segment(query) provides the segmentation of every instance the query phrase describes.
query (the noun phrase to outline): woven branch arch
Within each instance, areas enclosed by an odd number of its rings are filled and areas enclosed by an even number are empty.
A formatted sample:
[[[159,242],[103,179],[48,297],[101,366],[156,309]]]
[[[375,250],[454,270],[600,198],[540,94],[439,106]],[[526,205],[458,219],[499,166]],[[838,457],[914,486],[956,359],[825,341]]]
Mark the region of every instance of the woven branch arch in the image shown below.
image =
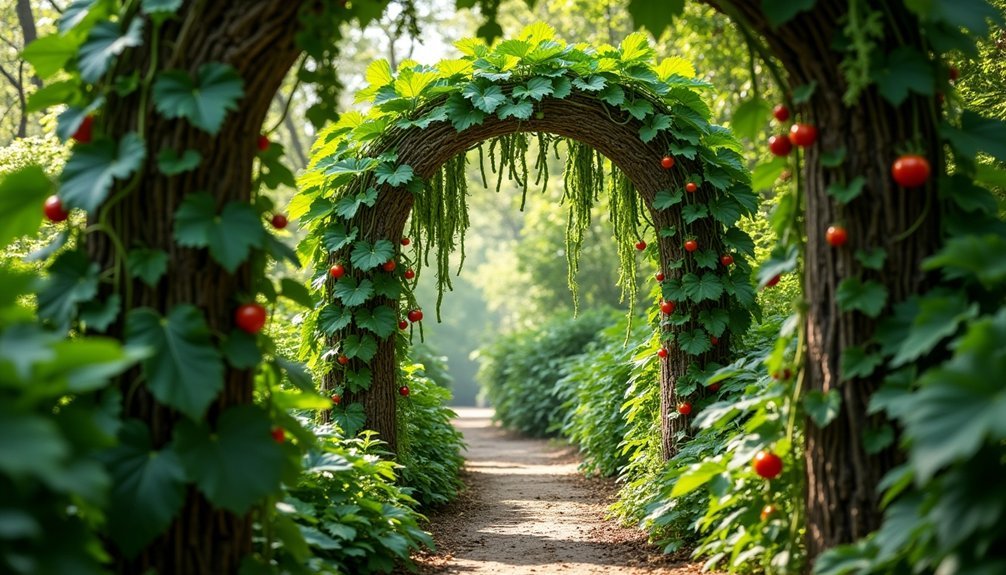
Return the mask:
[[[657,314],[659,335],[669,353],[660,370],[664,455],[671,455],[676,432],[686,428],[686,420],[673,412],[679,395],[703,395],[696,373],[706,366],[716,367],[729,356],[728,333],[746,329],[754,299],[743,232],[732,228],[742,213],[752,213],[750,180],[726,130],[707,124],[701,113],[709,114],[695,91],[707,88],[700,83],[675,77],[660,81],[644,36],[634,35],[624,41],[618,54],[635,53],[625,68],[636,77],[642,69],[651,70],[645,82],[615,74],[579,74],[571,66],[548,70],[548,75],[530,70],[518,79],[499,70],[456,74],[426,83],[435,87],[429,99],[415,98],[403,112],[374,109],[369,117],[351,116],[319,137],[310,171],[301,181],[302,191],[290,209],[311,230],[300,251],[311,256],[319,269],[314,286],[325,291],[324,302],[305,324],[306,346],[314,352],[313,366],[324,371],[324,388],[342,394],[334,415],[345,422],[364,414],[367,426],[396,448],[395,407],[399,394],[397,352],[402,348],[397,321],[403,314],[401,291],[411,300],[409,282],[394,284],[388,278],[401,272],[381,270],[382,261],[399,258],[404,248],[399,243],[417,197],[434,193],[431,183],[445,166],[485,142],[520,134],[545,133],[583,144],[602,154],[631,184],[654,227],[645,238],[655,245],[658,267],[664,274],[663,297],[678,304],[674,314]],[[431,68],[404,62],[396,78],[377,73],[367,75],[381,78],[370,89],[377,101],[395,103],[394,94],[414,93],[414,77],[431,73]],[[534,40],[523,34],[529,50],[545,50],[592,62],[598,57],[548,38]],[[472,63],[493,61],[492,52],[474,50]],[[418,243],[437,241],[424,230],[413,228]],[[693,254],[684,249],[685,239],[695,239],[701,248]],[[735,253],[735,264],[721,265],[719,254]],[[507,106],[523,106],[518,115],[494,111]],[[393,334],[387,328],[388,308],[395,311]],[[666,170],[660,161],[671,154],[676,163]],[[685,192],[687,182],[696,182],[697,191]],[[539,97],[521,97],[536,87]],[[638,217],[635,207],[623,217]]]

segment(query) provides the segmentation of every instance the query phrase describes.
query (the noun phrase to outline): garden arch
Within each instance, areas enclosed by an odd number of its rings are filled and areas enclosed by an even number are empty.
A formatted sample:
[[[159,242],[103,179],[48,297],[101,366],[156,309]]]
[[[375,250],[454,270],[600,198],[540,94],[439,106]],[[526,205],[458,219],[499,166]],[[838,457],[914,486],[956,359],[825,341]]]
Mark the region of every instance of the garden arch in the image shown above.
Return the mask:
[[[754,250],[749,237],[734,226],[741,215],[755,210],[755,198],[735,141],[726,130],[709,124],[709,113],[698,91],[710,88],[688,76],[689,67],[674,59],[658,65],[644,35],[634,33],[615,51],[592,51],[558,42],[547,27],[535,24],[515,40],[500,44],[494,49],[472,42],[467,59],[447,61],[452,72],[405,62],[395,76],[379,61],[368,74],[375,105],[368,117],[350,116],[321,136],[309,173],[301,180],[303,190],[290,209],[311,231],[305,243],[319,270],[315,286],[325,285],[326,299],[307,323],[309,339],[326,371],[324,387],[341,393],[343,413],[362,403],[367,424],[395,449],[396,441],[395,403],[399,396],[396,329],[387,329],[389,316],[396,323],[404,314],[396,285],[400,281],[409,300],[408,283],[399,276],[402,268],[384,269],[382,263],[400,258],[403,233],[417,197],[432,193],[441,170],[467,151],[495,138],[542,132],[584,144],[608,158],[634,189],[654,229],[645,239],[656,245],[664,298],[677,304],[671,313],[656,312],[667,354],[660,371],[664,455],[672,453],[676,433],[685,429],[685,418],[672,412],[678,397],[704,393],[694,364],[721,363],[729,353],[728,332],[746,330],[754,300],[745,253]],[[421,244],[448,240],[421,226],[412,226]],[[450,199],[451,210],[464,201],[463,193]],[[697,240],[699,249],[686,251],[686,240]],[[607,60],[610,71],[597,73],[598,64]],[[636,218],[635,205],[623,216]],[[535,53],[549,55],[532,62]],[[720,261],[728,253],[734,261]]]

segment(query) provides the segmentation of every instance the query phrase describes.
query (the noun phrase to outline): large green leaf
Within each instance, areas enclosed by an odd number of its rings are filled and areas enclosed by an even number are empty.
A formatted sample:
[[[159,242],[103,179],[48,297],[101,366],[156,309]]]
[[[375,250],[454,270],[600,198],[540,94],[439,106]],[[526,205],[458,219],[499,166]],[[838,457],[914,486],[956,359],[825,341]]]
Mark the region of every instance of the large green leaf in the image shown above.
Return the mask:
[[[47,481],[56,481],[70,450],[69,446],[52,418],[19,412],[8,412],[5,407],[0,407],[0,470],[5,476],[17,478],[27,477],[34,481],[36,475]]]
[[[371,187],[367,189],[350,195],[342,196],[337,202],[335,207],[336,213],[339,217],[348,220],[354,218],[360,207],[365,205],[371,207],[376,203],[378,192],[376,188]]]
[[[655,138],[660,132],[669,129],[672,125],[671,117],[665,114],[659,113],[649,117],[639,129],[640,139],[645,143],[649,142]]]
[[[45,200],[52,190],[52,183],[45,175],[41,167],[35,165],[31,165],[0,177],[0,247],[9,245],[10,241],[16,238],[35,234],[39,228],[43,215],[42,207]]]
[[[398,322],[397,313],[387,306],[380,306],[373,309],[360,309],[355,314],[355,322],[357,326],[372,332],[382,339],[387,337],[396,331]]]
[[[351,244],[356,238],[358,232],[356,227],[351,227],[346,223],[334,223],[325,227],[322,237],[322,243],[327,250],[332,252],[337,251]]]
[[[858,278],[847,278],[840,283],[836,295],[836,299],[840,310],[845,311],[859,310],[869,317],[874,318],[878,316],[886,304],[888,292],[884,285],[872,280],[863,282]]]
[[[154,104],[158,111],[167,118],[186,118],[195,126],[212,134],[218,133],[227,112],[237,108],[237,102],[243,95],[243,81],[233,67],[217,62],[210,62],[199,67],[195,78],[180,70],[170,70],[159,73],[153,85]]]
[[[809,10],[814,7],[816,0],[761,0],[762,9],[772,27],[778,27],[792,19],[801,12]]]
[[[98,22],[91,30],[86,42],[79,48],[78,67],[82,78],[89,83],[95,83],[103,77],[112,64],[115,58],[127,48],[142,45],[143,18],[134,18],[125,31],[118,22],[106,21]]]
[[[91,300],[97,293],[99,281],[99,265],[90,261],[82,251],[68,251],[59,255],[49,267],[47,279],[38,293],[38,315],[42,318],[53,322],[60,331],[67,330],[79,304]]]
[[[893,105],[898,106],[907,99],[909,92],[914,92],[922,95],[931,96],[934,92],[934,74],[932,65],[927,55],[910,46],[900,46],[889,54],[884,65],[871,73],[881,95]]]
[[[1001,162],[1006,162],[1006,140],[1001,136],[1006,130],[1006,123],[999,119],[985,118],[969,110],[965,110],[962,115],[961,124],[959,128],[944,122],[940,129],[941,135],[948,140],[957,152],[967,157],[974,158],[981,152],[987,153]]]
[[[684,6],[684,0],[671,0],[667,2],[655,2],[651,0],[629,0],[628,11],[636,27],[644,27],[652,33],[654,37],[660,37],[665,29],[670,25],[674,17],[682,13]]]
[[[806,411],[811,420],[820,428],[824,428],[839,415],[841,404],[841,397],[836,389],[831,389],[826,393],[816,390],[808,391],[803,398],[803,404]]]
[[[331,335],[349,325],[352,321],[353,315],[351,309],[347,307],[340,306],[334,303],[330,303],[321,310],[319,317],[319,329],[327,335]]]
[[[499,86],[492,84],[484,85],[475,82],[471,82],[465,86],[462,91],[462,95],[469,100],[475,108],[488,114],[492,113],[501,105],[506,101],[506,97]]]
[[[1002,257],[1006,250],[1006,238],[990,234],[983,236],[964,236],[949,239],[943,249],[923,263],[923,270],[942,269],[944,275],[950,279],[954,279],[972,275],[987,288],[992,288],[1006,281],[1006,258]]]
[[[204,191],[188,195],[179,207],[175,216],[174,236],[180,245],[191,247],[208,247],[212,257],[232,274],[248,257],[252,248],[259,248],[263,246],[266,234],[259,216],[254,207],[246,203],[234,201],[225,205],[223,211],[217,216],[214,198]]]
[[[679,189],[674,190],[662,190],[656,193],[653,203],[653,208],[656,209],[661,210],[669,208],[679,203],[683,200],[683,192]]]
[[[532,102],[526,100],[518,102],[508,102],[500,106],[497,110],[497,114],[500,119],[505,119],[512,117],[521,120],[525,120],[530,119],[534,111],[534,106]]]
[[[167,271],[169,258],[167,253],[161,250],[137,248],[129,251],[127,258],[127,265],[129,273],[132,277],[137,278],[150,286],[155,286]]]
[[[919,312],[915,317],[907,337],[902,340],[898,353],[891,362],[892,366],[896,367],[915,360],[930,352],[939,341],[954,334],[962,322],[966,323],[974,319],[978,313],[978,304],[969,303],[962,292],[950,292],[942,295],[929,295],[919,300]]]
[[[735,110],[732,116],[730,126],[738,136],[753,140],[761,134],[767,122],[771,108],[770,104],[761,98],[756,96],[741,103]]]
[[[723,292],[723,285],[718,276],[713,272],[706,272],[700,276],[696,274],[692,273],[685,274],[682,278],[682,288],[686,296],[691,300],[697,303],[707,300],[715,300],[719,299]]]
[[[985,0],[906,0],[905,5],[923,20],[942,22],[953,28],[966,28],[972,33],[978,35],[984,35],[988,28],[988,21],[997,21],[1002,22],[1003,14],[997,10],[993,4]]]
[[[351,255],[351,261],[354,267],[362,271],[371,270],[385,263],[393,258],[395,251],[394,245],[388,240],[382,239],[372,243],[365,240],[359,240],[354,243],[353,249]]]
[[[703,329],[694,329],[696,330],[684,331],[677,334],[676,341],[680,348],[691,355],[699,355],[712,349],[712,345],[708,335]]]
[[[670,498],[677,498],[688,494],[706,484],[718,475],[727,471],[726,466],[719,462],[715,461],[706,461],[690,465],[675,482],[670,494]]]
[[[542,77],[536,77],[530,79],[526,85],[522,86],[516,86],[513,90],[512,94],[514,98],[531,99],[538,101],[547,96],[553,93],[553,84],[551,79]]]
[[[705,309],[699,313],[698,320],[702,327],[711,334],[718,337],[721,336],[726,329],[730,319],[728,310],[721,308]]]
[[[345,355],[350,358],[358,358],[368,363],[375,356],[377,349],[377,341],[370,334],[362,335],[353,334],[346,337],[342,342],[342,350]]]
[[[69,59],[76,55],[83,38],[73,35],[48,34],[37,39],[29,44],[21,53],[21,57],[33,67],[37,76],[42,80],[46,80],[64,68]]]
[[[129,557],[133,557],[167,528],[184,503],[186,482],[185,471],[179,458],[170,447],[160,450],[154,450],[147,425],[138,420],[128,420],[121,429],[119,445],[108,453],[104,459],[113,481],[108,506],[106,510],[108,532],[119,548]]]
[[[882,355],[878,353],[868,353],[862,347],[856,346],[851,346],[844,349],[841,358],[841,374],[842,381],[858,378],[864,378],[870,376],[874,371],[883,361]]]
[[[209,329],[200,311],[195,306],[184,304],[173,308],[165,319],[152,309],[142,308],[131,310],[126,316],[126,342],[128,346],[150,349],[153,353],[142,364],[147,386],[158,401],[176,409],[193,419],[201,419],[209,406],[223,387],[224,381],[224,365],[221,355],[214,346]]]
[[[392,186],[401,186],[408,183],[414,176],[413,167],[404,164],[394,167],[392,163],[383,163],[378,166],[376,172],[378,184],[388,183]]]
[[[456,131],[460,132],[473,126],[482,124],[485,118],[485,113],[481,110],[474,108],[471,102],[465,99],[461,94],[455,93],[448,98],[445,104],[445,109],[448,117]]]
[[[67,206],[81,208],[92,214],[106,198],[115,179],[125,179],[133,174],[140,166],[146,156],[145,143],[139,135],[131,132],[122,137],[118,143],[108,138],[101,138],[90,144],[77,144],[60,177],[61,183],[60,195]]]
[[[347,307],[353,307],[361,305],[371,298],[374,292],[373,283],[368,279],[364,279],[357,281],[355,278],[347,276],[338,280],[333,290],[334,295]]]
[[[227,409],[220,417],[215,430],[211,430],[205,422],[182,421],[175,429],[175,449],[182,461],[190,478],[211,503],[218,507],[243,515],[256,503],[279,490],[284,457],[282,449],[271,437],[271,423],[267,414],[255,405],[241,405]]]
[[[164,149],[157,157],[159,170],[164,174],[170,176],[193,170],[202,162],[202,156],[198,151],[190,149],[185,150],[180,156],[174,149]]]

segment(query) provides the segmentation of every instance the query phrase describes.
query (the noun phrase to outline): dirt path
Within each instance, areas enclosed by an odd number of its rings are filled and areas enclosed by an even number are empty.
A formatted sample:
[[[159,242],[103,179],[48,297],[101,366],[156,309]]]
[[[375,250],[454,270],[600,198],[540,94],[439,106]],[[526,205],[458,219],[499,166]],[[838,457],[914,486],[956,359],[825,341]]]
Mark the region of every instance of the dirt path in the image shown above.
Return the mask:
[[[459,409],[458,428],[464,433],[468,446],[465,479],[470,488],[457,501],[431,514],[431,527],[439,549],[437,554],[418,557],[424,573],[534,575],[640,574],[689,575],[700,573],[699,566],[662,555],[645,541],[645,536],[637,530],[620,528],[613,522],[604,520],[605,510],[615,492],[611,482],[584,478],[578,474],[576,451],[544,441],[517,437],[490,424],[491,410]]]

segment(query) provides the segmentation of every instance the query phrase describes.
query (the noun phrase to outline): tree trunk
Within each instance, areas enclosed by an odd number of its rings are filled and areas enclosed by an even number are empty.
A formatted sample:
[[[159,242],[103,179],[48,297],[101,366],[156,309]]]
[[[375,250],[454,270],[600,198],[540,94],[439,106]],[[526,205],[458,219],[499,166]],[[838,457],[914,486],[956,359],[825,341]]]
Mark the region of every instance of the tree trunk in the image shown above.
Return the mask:
[[[802,195],[804,199],[807,242],[804,293],[807,303],[807,357],[803,386],[807,392],[836,390],[843,400],[839,416],[822,430],[809,419],[806,423],[806,540],[810,565],[826,549],[861,538],[879,527],[882,518],[877,489],[878,482],[899,460],[895,444],[875,455],[865,452],[862,433],[885,423],[879,416],[867,415],[868,402],[886,375],[879,369],[870,377],[842,382],[840,360],[849,347],[865,345],[874,335],[877,322],[858,312],[839,312],[836,296],[838,286],[846,277],[879,281],[889,291],[886,310],[923,288],[924,277],[919,264],[937,249],[940,229],[935,186],[908,190],[896,186],[889,173],[899,147],[915,142],[939,142],[935,127],[939,112],[933,99],[912,96],[898,108],[889,104],[872,87],[862,92],[853,106],[846,106],[842,99],[847,87],[840,66],[843,56],[833,49],[849,4],[844,0],[818,0],[814,9],[775,29],[769,26],[757,2],[706,1],[744,25],[762,34],[769,48],[787,70],[790,89],[815,82],[817,86],[809,102],[797,108],[801,122],[817,126],[819,141],[803,154]],[[916,18],[899,3],[887,3],[885,26],[898,28],[902,45],[923,46]],[[866,180],[862,195],[843,207],[826,192],[831,185],[843,185],[860,176]],[[888,256],[881,271],[867,270],[854,256],[858,249],[884,248]],[[825,242],[826,228],[841,222],[850,237],[845,247],[835,248]],[[821,154],[845,148],[846,160],[836,169],[822,166]],[[943,172],[942,147],[931,145],[925,152],[936,174]],[[895,48],[890,31],[874,54],[884,54]]]
[[[17,0],[16,8],[16,12],[22,32],[23,40],[23,47],[37,40],[37,30],[31,7],[30,0]],[[31,78],[32,83],[37,87],[42,87],[42,82],[34,73]]]
[[[207,134],[183,120],[166,119],[151,108],[141,109],[138,95],[110,99],[100,120],[100,130],[119,136],[138,127],[138,118],[145,117],[148,152],[140,187],[111,208],[108,220],[127,250],[138,245],[163,250],[169,254],[168,273],[152,288],[138,281],[132,281],[132,301],[125,301],[120,319],[132,308],[149,307],[164,315],[173,307],[187,302],[201,308],[212,331],[224,334],[232,329],[236,298],[256,293],[248,264],[229,275],[205,251],[179,247],[173,239],[173,215],[188,192],[209,191],[220,206],[229,201],[251,201],[252,169],[260,127],[273,96],[299,52],[293,41],[298,28],[298,2],[187,2],[175,18],[162,26],[159,59],[163,68],[180,68],[192,74],[204,63],[218,60],[234,67],[244,80],[244,95],[237,110],[229,113],[218,135]],[[251,548],[252,516],[238,516],[214,508],[191,487],[184,507],[171,527],[135,559],[115,556],[117,573],[234,574]],[[155,447],[169,442],[178,414],[156,402],[143,386],[136,386],[137,372],[131,372],[119,383],[125,392],[122,417],[143,419],[150,426]],[[224,389],[208,412],[211,422],[226,407],[252,402],[252,371],[227,368]],[[198,169],[170,178],[157,171],[157,152],[170,149],[180,152],[190,148],[201,152],[203,160]],[[87,236],[87,247],[93,260],[107,270],[117,265],[115,247],[105,234],[94,233]],[[144,47],[126,54],[119,64],[121,70],[146,70],[152,60],[149,25]],[[122,337],[122,321],[109,330],[112,335]]]

